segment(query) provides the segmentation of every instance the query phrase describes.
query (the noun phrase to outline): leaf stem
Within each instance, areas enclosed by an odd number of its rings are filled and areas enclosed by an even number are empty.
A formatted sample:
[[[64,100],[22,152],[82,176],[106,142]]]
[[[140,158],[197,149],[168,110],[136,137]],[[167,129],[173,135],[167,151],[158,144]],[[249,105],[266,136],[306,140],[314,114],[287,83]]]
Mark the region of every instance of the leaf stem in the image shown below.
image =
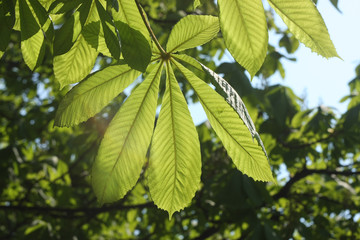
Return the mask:
[[[141,6],[138,0],[135,0],[136,4],[141,16],[144,23],[149,32],[157,47],[161,53],[162,56],[167,56],[168,54],[162,47],[159,42],[151,28],[151,27]]]

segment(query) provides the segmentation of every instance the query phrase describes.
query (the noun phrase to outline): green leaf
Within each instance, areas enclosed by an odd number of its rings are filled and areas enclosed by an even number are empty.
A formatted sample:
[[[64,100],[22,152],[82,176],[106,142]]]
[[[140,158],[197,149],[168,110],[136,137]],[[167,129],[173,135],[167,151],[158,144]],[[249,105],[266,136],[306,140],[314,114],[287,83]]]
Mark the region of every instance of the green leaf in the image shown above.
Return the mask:
[[[81,26],[79,16],[80,18],[80,14],[77,10],[72,16],[68,18],[61,28],[55,31],[55,36],[53,46],[54,55],[60,55],[64,54],[69,51],[78,37],[82,29]]]
[[[330,38],[328,31],[324,22],[321,16],[312,0],[300,0],[296,1],[288,0],[268,0],[270,5],[282,19],[289,28],[290,32],[293,33],[296,38],[303,43],[313,51],[327,58],[332,57],[339,57],[333,44]]]
[[[199,61],[198,61],[192,57],[188,56],[190,55],[182,54],[172,54],[171,56],[174,58],[184,62],[191,65],[191,66],[200,71],[204,71],[204,68],[203,70],[202,66]]]
[[[89,76],[68,92],[61,102],[56,113],[54,125],[62,127],[65,126],[72,126],[84,121],[92,117],[97,113],[136,79],[141,73],[131,68],[125,64],[120,65],[114,65],[103,69]]]
[[[160,113],[150,149],[149,170],[148,180],[150,193],[155,204],[160,208],[169,212],[170,219],[174,212],[181,210],[188,205],[194,196],[196,191],[200,186],[201,164],[201,159],[199,138],[196,129],[189,112],[186,101],[177,82],[170,64],[166,64],[167,84],[163,99]]]
[[[177,52],[202,45],[210,41],[216,36],[219,31],[219,22],[217,17],[201,15],[188,15],[180,20],[174,27],[171,32],[168,40],[166,49],[170,53]]]
[[[44,44],[43,46],[44,40],[44,35],[41,29],[38,32],[31,37],[21,42],[21,48],[23,56],[25,62],[31,70],[34,70],[38,64],[39,64],[42,59],[44,51]]]
[[[112,24],[112,20],[108,12],[106,12],[106,11],[98,0],[96,0],[96,4],[99,16],[101,20],[103,35],[104,33],[104,39],[107,47],[113,58],[118,59],[120,58],[120,42],[117,36],[117,34],[113,25]]]
[[[199,5],[200,7],[201,1],[200,0],[194,0],[193,7],[195,10]]]
[[[62,88],[66,85],[78,82],[88,75],[93,67],[97,56],[97,52],[91,47],[87,43],[82,34],[81,33],[77,40],[70,50],[64,54],[57,56],[55,56],[53,61],[55,78],[60,84],[60,88]]]
[[[28,0],[31,5],[33,12],[34,16],[36,16],[38,22],[41,27],[45,25],[46,21],[50,20],[49,19],[47,12],[41,4],[36,0]]]
[[[14,24],[15,20],[14,6],[12,5],[12,1],[1,1],[0,4],[0,58],[1,58],[7,47],[9,43],[10,39],[11,31]]]
[[[106,35],[110,38],[106,40],[105,37],[102,21],[104,19],[100,19],[100,14],[97,9],[103,6],[101,3],[96,4],[99,0],[94,0],[92,1],[87,1],[83,3],[79,10],[80,14],[80,21],[83,28],[82,33],[85,39],[91,47],[92,47],[97,51],[102,53],[103,55],[111,57],[112,55],[109,50],[107,44],[114,44],[112,51],[114,56],[120,55],[120,47],[118,48],[116,47],[115,38],[116,38],[115,27],[106,25],[105,31],[107,31]],[[109,21],[111,21],[107,15],[107,13],[101,15]],[[99,5],[99,7],[96,6]]]
[[[253,139],[247,127],[232,107],[218,94],[209,86],[190,71],[174,60],[172,60],[185,77],[189,82],[198,96],[201,103],[214,130],[222,141],[224,146],[237,168],[245,174],[251,177],[255,180],[264,181],[274,181],[268,160],[262,149]]]
[[[119,32],[122,46],[122,53],[125,60],[131,67],[140,71],[144,72],[149,63],[151,58],[151,54],[150,37],[134,0],[119,0],[119,11],[112,10],[115,25]]]
[[[50,6],[48,12],[52,14],[60,14],[65,13],[74,9],[78,7],[83,1],[84,0],[55,0]]]
[[[156,111],[159,85],[163,62],[161,62],[133,92],[120,109],[111,122],[105,134],[100,146],[97,157],[92,169],[92,183],[94,191],[100,203],[104,203],[113,202],[121,198],[136,184],[142,169],[153,131]]]
[[[263,6],[261,0],[218,0],[220,12],[220,25],[227,48],[237,62],[245,68],[250,74],[253,77],[260,68],[264,61],[267,52],[268,36],[266,19]]]
[[[237,92],[228,82],[213,71],[204,65],[199,62],[199,64],[203,67],[204,71],[208,73],[226,94],[226,100],[231,106],[238,114],[238,115],[242,120],[245,125],[248,129],[251,134],[252,138],[257,140],[259,145],[260,145],[266,157],[267,157],[267,154],[263,143],[259,135],[244,103],[241,98]]]
[[[97,22],[93,22],[86,24],[83,28],[82,33],[85,39],[90,46],[97,50],[99,50],[99,36],[101,33],[101,25],[100,21],[95,21]]]
[[[31,70],[34,70],[41,56],[40,54],[41,50],[44,40],[44,35],[42,31],[27,2],[24,0],[19,2],[20,25],[21,29],[21,48],[23,56],[25,62]]]

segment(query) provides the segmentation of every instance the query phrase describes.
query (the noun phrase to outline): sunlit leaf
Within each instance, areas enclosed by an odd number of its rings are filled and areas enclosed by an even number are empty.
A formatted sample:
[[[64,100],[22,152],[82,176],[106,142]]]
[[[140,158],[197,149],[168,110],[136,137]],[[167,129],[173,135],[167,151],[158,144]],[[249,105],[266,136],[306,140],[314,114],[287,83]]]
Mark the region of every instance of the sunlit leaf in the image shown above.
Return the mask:
[[[50,13],[55,14],[61,14],[70,11],[75,8],[76,8],[81,4],[83,0],[55,0],[50,6],[48,10]]]
[[[171,32],[167,44],[167,53],[176,52],[202,45],[208,42],[216,36],[219,31],[219,21],[217,17],[201,15],[188,15],[180,20],[174,27]]]
[[[201,3],[201,1],[199,0],[194,0],[193,7],[195,10]]]
[[[268,0],[270,5],[282,19],[289,28],[290,32],[292,32],[297,39],[298,39],[313,51],[327,58],[332,57],[339,57],[333,44],[330,38],[328,31],[324,22],[321,16],[312,0],[300,0],[296,1],[288,0]]]
[[[199,139],[185,99],[177,82],[169,62],[166,66],[167,72],[166,88],[162,103],[161,109],[151,146],[149,164],[149,175],[148,179],[151,196],[155,204],[160,208],[169,212],[169,218],[173,213],[182,209],[189,204],[200,184],[201,164],[201,160]]]
[[[117,36],[117,34],[113,25],[112,20],[108,12],[106,12],[106,11],[98,0],[96,0],[96,4],[98,13],[101,20],[102,29],[104,36],[104,40],[106,44],[106,46],[110,52],[112,57],[116,59],[120,59],[120,42]]]
[[[240,118],[241,118],[251,134],[252,138],[257,140],[259,145],[261,146],[263,151],[267,158],[267,154],[264,146],[259,134],[258,133],[245,105],[241,98],[237,92],[226,80],[221,77],[216,73],[204,65],[200,63],[199,63],[202,67],[217,83],[225,93],[226,95],[226,100],[238,114]]]
[[[254,76],[264,62],[267,50],[268,38],[267,25],[263,6],[261,0],[218,0],[220,12],[220,25],[227,48],[236,61],[245,68],[249,72],[251,76]]]
[[[89,76],[68,92],[61,102],[58,108],[55,119],[55,125],[60,127],[65,126],[71,126],[87,120],[88,118],[92,117],[97,113],[136,79],[141,73],[131,68],[127,65],[123,64],[121,65],[114,65],[103,69]]]
[[[150,37],[148,32],[137,7],[135,1],[131,0],[119,0],[119,11],[113,10],[113,18],[115,22],[115,25],[119,32],[121,41],[122,51],[123,56],[125,60],[131,67],[140,71],[144,72],[151,59],[151,54]]]
[[[26,1],[19,1],[20,26],[21,28],[21,48],[25,63],[26,63],[31,70],[35,68],[39,60],[42,46],[44,41],[44,35],[39,24],[36,19]]]
[[[66,85],[78,82],[84,78],[89,74],[95,63],[96,58],[97,54],[96,50],[88,45],[82,34],[80,35],[75,43],[69,51],[61,55],[54,57],[54,72],[56,80],[60,83],[60,88],[62,88]]]
[[[260,145],[255,141],[253,139],[247,127],[235,111],[225,100],[203,81],[197,77],[190,71],[174,60],[173,61],[174,63],[189,82],[198,96],[201,103],[214,130],[222,141],[224,146],[237,168],[245,174],[251,177],[255,180],[264,181],[274,181],[268,160]]]
[[[132,93],[112,120],[106,132],[102,141],[94,164],[92,170],[92,183],[94,191],[100,203],[104,203],[113,202],[123,197],[135,184],[139,177],[151,139],[153,131],[157,104],[158,90],[162,67],[162,61]]]

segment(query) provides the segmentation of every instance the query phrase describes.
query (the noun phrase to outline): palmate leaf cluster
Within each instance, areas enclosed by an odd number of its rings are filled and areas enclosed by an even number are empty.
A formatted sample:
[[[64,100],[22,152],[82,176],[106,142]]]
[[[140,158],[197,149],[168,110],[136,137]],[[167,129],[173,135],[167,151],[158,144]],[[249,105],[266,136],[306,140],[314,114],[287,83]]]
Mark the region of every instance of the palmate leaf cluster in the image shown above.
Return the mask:
[[[69,84],[79,83],[68,92],[59,106],[55,119],[55,126],[73,126],[89,119],[97,114],[144,72],[144,81],[135,89],[112,119],[100,145],[92,170],[92,185],[100,203],[114,202],[124,197],[136,183],[146,162],[149,191],[156,206],[168,211],[170,216],[187,205],[200,187],[201,159],[199,138],[178,82],[178,75],[185,79],[194,91],[203,107],[212,126],[237,168],[247,175],[258,181],[274,181],[265,148],[242,100],[233,87],[210,69],[190,57],[178,53],[205,44],[217,36],[220,29],[227,48],[236,60],[254,77],[266,58],[268,42],[267,22],[261,1],[218,0],[219,18],[205,15],[189,15],[183,18],[173,27],[164,50],[153,34],[141,5],[136,1],[129,0],[107,1],[102,0],[82,1],[57,0],[44,2],[36,0],[1,1],[1,9],[5,27],[3,31],[19,30],[21,34],[21,50],[25,62],[31,70],[41,65],[46,51],[52,52],[54,76],[62,88]],[[271,0],[270,4],[289,27],[293,35],[314,51],[326,57],[338,56],[329,37],[325,24],[312,1],[304,0],[295,3],[285,0]],[[189,65],[207,72],[225,95],[225,99],[184,65]],[[114,62],[109,66],[89,75],[99,54],[112,58]],[[162,97],[161,108],[154,132],[160,82],[165,81],[166,88]],[[1,38],[1,55],[5,51],[9,39]],[[199,6],[200,2],[195,0],[194,7]],[[164,67],[166,80],[162,79]]]

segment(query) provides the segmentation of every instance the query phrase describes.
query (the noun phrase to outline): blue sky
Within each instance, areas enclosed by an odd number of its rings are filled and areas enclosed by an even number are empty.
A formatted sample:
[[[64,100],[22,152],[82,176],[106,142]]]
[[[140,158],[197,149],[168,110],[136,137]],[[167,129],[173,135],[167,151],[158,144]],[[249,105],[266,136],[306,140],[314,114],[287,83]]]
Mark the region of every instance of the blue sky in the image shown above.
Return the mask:
[[[347,107],[346,103],[339,103],[340,99],[349,93],[349,89],[347,83],[355,77],[355,68],[360,62],[360,33],[359,29],[360,21],[360,0],[339,0],[339,7],[341,14],[330,2],[330,0],[318,0],[318,8],[328,28],[332,40],[339,54],[343,60],[336,58],[327,59],[312,52],[302,44],[293,56],[297,58],[296,62],[282,60],[286,75],[284,81],[278,73],[270,78],[270,84],[279,83],[288,86],[293,89],[296,95],[306,98],[306,103],[308,107],[312,108],[321,104],[336,108],[335,112],[339,114],[345,112]],[[196,125],[206,120],[206,116],[199,103],[189,107]],[[269,41],[273,43],[277,43],[278,37],[270,32]],[[283,24],[281,19],[277,18],[276,23]],[[255,78],[252,83],[256,85],[259,80]],[[283,49],[278,50],[285,53]],[[269,6],[264,5],[266,9]]]
[[[339,0],[339,8],[342,13],[336,10],[331,4],[329,0],[319,0],[318,5],[318,9],[323,17],[338,53],[343,60],[336,58],[326,59],[312,52],[302,44],[300,44],[300,49],[293,55],[297,58],[297,62],[283,61],[284,68],[286,72],[286,78],[282,82],[279,75],[272,77],[273,82],[280,82],[292,88],[298,96],[303,96],[305,92],[307,101],[309,107],[314,107],[322,104],[336,108],[340,113],[346,111],[346,103],[342,104],[339,102],[342,97],[349,93],[349,89],[347,84],[355,75],[354,71],[356,66],[360,63],[360,33],[359,29],[360,19],[360,0]]]

